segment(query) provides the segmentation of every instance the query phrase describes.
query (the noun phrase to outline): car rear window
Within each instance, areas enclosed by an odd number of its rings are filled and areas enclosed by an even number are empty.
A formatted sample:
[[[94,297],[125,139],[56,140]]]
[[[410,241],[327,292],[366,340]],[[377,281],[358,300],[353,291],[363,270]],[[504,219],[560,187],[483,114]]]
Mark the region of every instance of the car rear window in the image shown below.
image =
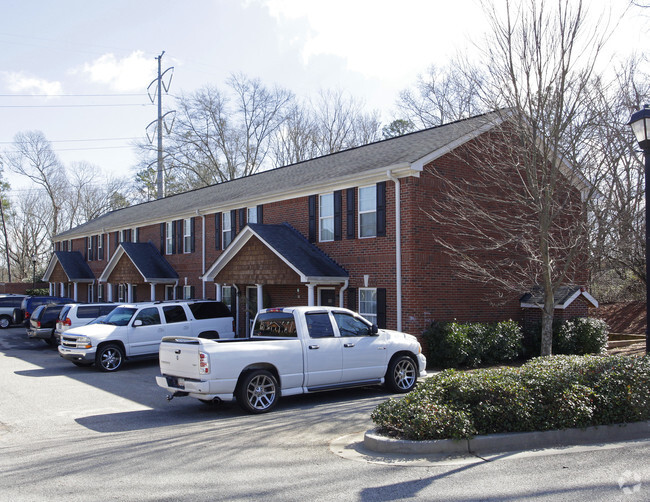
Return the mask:
[[[168,324],[187,321],[187,318],[184,310],[182,306],[164,306],[163,310],[166,322]]]
[[[276,337],[292,337],[297,338],[297,334],[295,322],[293,314],[281,312],[273,312],[271,313],[267,313],[259,314],[255,323],[253,334],[253,336]]]
[[[67,315],[71,308],[71,306],[64,306],[64,307],[61,311],[59,317],[61,319],[65,319]]]
[[[200,320],[227,317],[232,317],[231,312],[225,304],[221,302],[199,302],[195,303],[192,303],[188,305],[195,319]]]
[[[100,311],[99,306],[79,306],[77,309],[77,317],[79,318],[92,319],[97,317],[100,315]]]
[[[0,300],[0,307],[20,307],[23,299],[23,297],[1,297]]]

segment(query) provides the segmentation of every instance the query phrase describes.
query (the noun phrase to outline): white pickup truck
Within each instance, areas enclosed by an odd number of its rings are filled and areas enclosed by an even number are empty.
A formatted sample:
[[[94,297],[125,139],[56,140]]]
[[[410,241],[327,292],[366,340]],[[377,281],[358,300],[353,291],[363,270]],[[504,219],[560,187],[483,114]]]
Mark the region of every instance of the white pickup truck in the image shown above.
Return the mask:
[[[265,413],[275,407],[281,395],[286,396],[342,388],[386,383],[393,392],[406,393],[415,387],[418,376],[426,375],[426,359],[422,353],[420,345],[414,336],[394,331],[381,330],[351,310],[329,307],[290,307],[263,309],[256,317],[251,338],[235,340],[208,340],[190,337],[164,336],[159,351],[161,376],[156,377],[157,384],[171,392],[168,399],[178,396],[190,396],[207,403],[236,400],[245,411],[252,413]]]

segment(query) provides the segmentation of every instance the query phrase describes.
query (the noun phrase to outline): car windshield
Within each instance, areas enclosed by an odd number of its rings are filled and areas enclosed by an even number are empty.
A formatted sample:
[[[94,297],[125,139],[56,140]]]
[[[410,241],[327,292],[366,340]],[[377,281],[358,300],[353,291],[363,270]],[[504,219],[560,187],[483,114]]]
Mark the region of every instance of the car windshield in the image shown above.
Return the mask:
[[[123,307],[116,307],[102,322],[102,324],[106,324],[120,326],[126,326],[129,322],[133,316],[137,309],[133,308]]]

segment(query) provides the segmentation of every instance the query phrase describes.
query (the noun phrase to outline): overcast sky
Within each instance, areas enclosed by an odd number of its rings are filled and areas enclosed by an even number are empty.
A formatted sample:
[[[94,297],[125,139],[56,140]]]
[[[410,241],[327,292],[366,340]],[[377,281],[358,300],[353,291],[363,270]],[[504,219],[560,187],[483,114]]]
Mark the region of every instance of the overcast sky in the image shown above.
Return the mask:
[[[320,89],[340,88],[365,101],[368,110],[380,110],[383,123],[389,123],[399,91],[413,84],[431,63],[444,64],[458,52],[472,51],[473,41],[479,41],[486,25],[478,0],[103,0],[2,0],[2,15],[0,19],[0,150],[10,149],[16,132],[34,130],[43,132],[67,167],[74,161],[88,161],[106,173],[128,175],[136,160],[131,145],[134,140],[145,136],[145,127],[156,118],[156,109],[146,94],[146,88],[156,75],[156,57],[164,50],[163,67],[175,66],[170,94],[177,96],[210,84],[222,87],[230,73],[242,72],[251,77],[259,77],[264,84],[285,86],[302,98],[315,97]],[[620,52],[646,49],[648,17],[634,12],[617,30],[614,43]],[[612,4],[616,14],[629,4],[628,0],[593,0],[589,5]],[[5,172],[4,176],[17,188],[21,182]],[[171,98],[163,102],[172,107]]]

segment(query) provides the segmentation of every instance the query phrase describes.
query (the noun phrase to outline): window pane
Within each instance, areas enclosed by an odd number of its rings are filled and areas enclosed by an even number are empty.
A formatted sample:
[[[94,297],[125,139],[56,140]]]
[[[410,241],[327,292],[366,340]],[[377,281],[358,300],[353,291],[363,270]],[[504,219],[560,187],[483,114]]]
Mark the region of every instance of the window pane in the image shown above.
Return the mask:
[[[360,214],[360,228],[359,232],[361,237],[372,237],[376,235],[376,212]]]
[[[157,308],[153,307],[151,308],[146,308],[140,311],[137,315],[134,322],[139,320],[142,321],[142,325],[155,325],[160,324],[160,318],[159,313]]]
[[[333,205],[333,194],[326,194],[320,196],[320,208],[319,206],[320,213],[320,217],[324,217],[333,216],[334,212]]]
[[[376,211],[376,187],[365,187],[359,189],[359,212],[372,211]]]
[[[376,289],[359,289],[359,312],[362,316],[373,324],[377,324],[377,296]]]
[[[187,320],[184,309],[180,306],[164,306],[163,310],[166,322],[169,323],[183,322]]]
[[[253,208],[248,208],[247,213],[247,223],[257,223],[257,208],[255,207]]]
[[[305,316],[307,324],[309,335],[312,338],[317,338],[334,337],[334,333],[328,313],[310,313]]]
[[[327,219],[321,219],[320,236],[320,241],[334,241],[334,221],[332,217]]]

